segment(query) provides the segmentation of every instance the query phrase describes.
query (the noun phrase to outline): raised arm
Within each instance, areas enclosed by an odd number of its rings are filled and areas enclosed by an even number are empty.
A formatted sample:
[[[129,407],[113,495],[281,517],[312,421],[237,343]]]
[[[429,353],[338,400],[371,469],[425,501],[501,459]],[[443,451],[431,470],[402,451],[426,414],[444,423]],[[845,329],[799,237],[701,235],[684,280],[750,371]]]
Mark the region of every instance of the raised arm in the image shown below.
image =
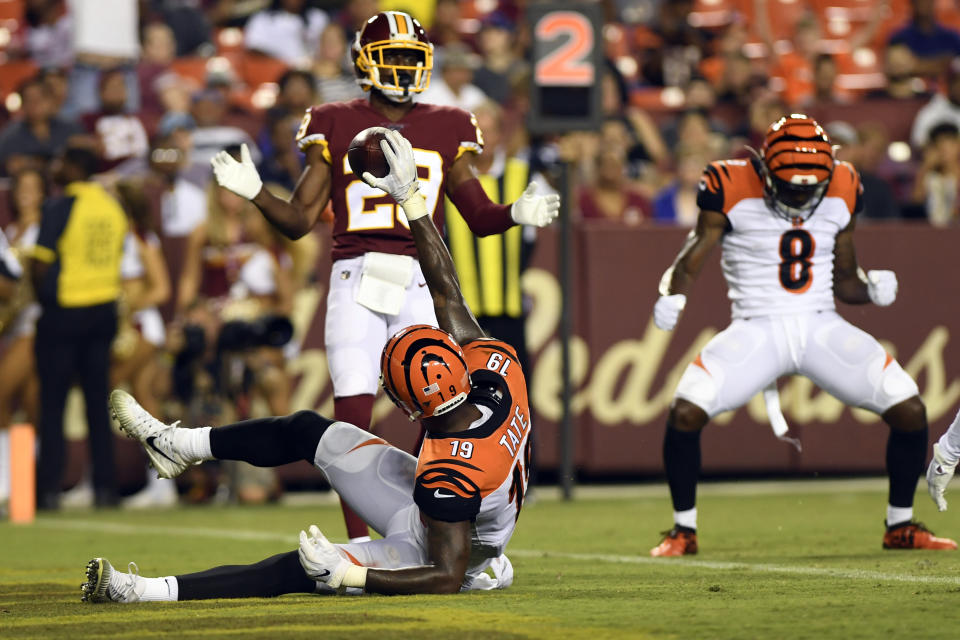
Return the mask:
[[[559,196],[555,194],[537,195],[535,183],[530,183],[521,197],[513,204],[496,204],[490,200],[476,176],[470,154],[463,154],[449,169],[446,180],[446,192],[451,201],[456,207],[473,233],[478,236],[484,236],[502,233],[516,224],[521,224],[542,227],[549,225],[557,216],[559,211]]]
[[[852,217],[850,223],[836,236],[834,252],[833,287],[835,297],[847,304],[865,304],[871,302],[879,306],[887,306],[893,303],[897,295],[898,285],[894,272],[886,270],[872,270],[866,273],[858,265],[853,238],[853,233],[855,226],[855,217]]]
[[[295,240],[305,235],[315,225],[328,201],[331,187],[331,169],[322,156],[321,146],[309,146],[306,151],[306,164],[289,201],[279,198],[263,188],[262,182],[250,156],[249,150],[245,144],[241,146],[241,158],[239,162],[225,151],[219,152],[211,161],[216,179],[220,185],[253,202],[260,210],[270,223],[288,238]]]
[[[728,221],[725,215],[717,211],[701,210],[696,228],[690,232],[676,259],[663,275],[659,287],[660,297],[654,307],[654,322],[660,329],[669,331],[675,327],[686,302],[686,296],[703,267],[705,261],[728,228]]]
[[[428,214],[423,196],[419,192],[414,159],[411,144],[396,131],[389,131],[382,146],[390,167],[390,173],[384,178],[377,178],[366,172],[362,177],[367,183],[388,193],[402,206],[408,220],[426,282],[432,296],[439,327],[452,335],[456,341],[462,344],[486,335],[480,327],[463,298],[453,262],[448,250],[438,230]]]

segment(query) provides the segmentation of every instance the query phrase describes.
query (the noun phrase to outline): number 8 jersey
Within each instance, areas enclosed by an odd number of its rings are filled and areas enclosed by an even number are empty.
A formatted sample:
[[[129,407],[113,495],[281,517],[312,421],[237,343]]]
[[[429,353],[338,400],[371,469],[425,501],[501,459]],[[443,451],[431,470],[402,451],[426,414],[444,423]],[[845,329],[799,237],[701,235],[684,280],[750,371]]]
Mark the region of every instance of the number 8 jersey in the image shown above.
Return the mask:
[[[453,162],[466,152],[479,154],[482,150],[482,138],[473,115],[458,108],[418,103],[398,122],[392,122],[374,110],[367,99],[357,99],[347,102],[333,103],[312,107],[306,112],[296,137],[301,152],[314,145],[321,145],[324,160],[331,165],[331,199],[334,216],[332,257],[334,261],[356,257],[371,251],[403,255],[416,256],[415,246],[402,210],[389,195],[368,185],[352,172],[347,159],[347,149],[355,135],[368,127],[378,126],[396,129],[412,143],[421,192],[425,197],[427,208],[439,230],[443,233],[443,198],[446,174]]]
[[[699,209],[720,212],[726,216],[729,228],[722,241],[722,266],[732,304],[732,318],[742,318],[834,309],[833,276],[835,238],[862,208],[862,187],[856,170],[847,162],[838,162],[824,198],[806,221],[795,219],[791,221],[779,216],[765,204],[761,176],[751,160],[725,160],[708,164],[699,184],[698,203]]]
[[[434,519],[453,522],[468,520],[473,522],[471,568],[483,559],[495,558],[503,553],[514,529],[522,505],[529,472],[530,454],[528,438],[531,426],[525,379],[513,348],[500,340],[480,339],[462,346],[470,374],[472,390],[467,400],[478,408],[483,415],[468,430],[456,433],[427,433],[418,458],[414,495],[414,499],[421,512]]]

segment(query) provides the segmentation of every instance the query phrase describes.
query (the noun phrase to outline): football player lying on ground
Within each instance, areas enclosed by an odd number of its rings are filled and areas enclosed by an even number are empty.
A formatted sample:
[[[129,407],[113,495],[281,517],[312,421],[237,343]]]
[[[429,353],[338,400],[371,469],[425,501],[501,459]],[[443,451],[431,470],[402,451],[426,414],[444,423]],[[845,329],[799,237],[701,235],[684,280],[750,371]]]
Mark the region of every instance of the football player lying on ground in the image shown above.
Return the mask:
[[[929,465],[926,476],[929,492],[939,511],[947,511],[947,502],[944,495],[947,486],[955,473],[960,455],[960,413],[958,413],[949,428],[933,446],[933,457]]]
[[[957,549],[955,541],[936,537],[913,518],[913,497],[924,466],[928,428],[925,410],[915,382],[873,337],[847,322],[835,311],[835,298],[849,304],[889,305],[894,302],[898,285],[893,271],[862,272],[857,263],[853,237],[856,216],[862,209],[861,184],[856,170],[847,162],[836,161],[831,140],[816,121],[803,115],[790,115],[770,125],[760,154],[750,160],[729,160],[709,163],[701,179],[698,203],[701,210],[696,229],[661,282],[661,295],[654,308],[654,321],[662,330],[674,329],[694,281],[715,244],[723,244],[722,265],[732,303],[732,323],[708,343],[680,379],[668,417],[663,448],[664,463],[674,509],[674,526],[650,553],[655,556],[675,556],[697,553],[696,489],[701,462],[700,433],[711,417],[743,405],[760,390],[775,397],[778,376],[803,375],[847,405],[866,408],[881,416],[890,428],[886,456],[890,493],[882,547],[890,549]]]
[[[259,466],[275,466],[305,459],[323,471],[334,489],[384,538],[360,543],[331,544],[315,525],[300,533],[300,548],[245,566],[223,566],[196,573],[154,578],[140,577],[133,562],[128,573],[116,571],[104,557],[89,561],[82,590],[85,602],[129,602],[278,596],[285,593],[366,592],[385,594],[450,593],[461,590],[504,588],[512,583],[513,569],[504,552],[517,520],[527,484],[529,413],[525,379],[512,347],[485,335],[463,300],[451,258],[419,195],[411,147],[401,135],[392,131],[383,145],[391,170],[382,180],[367,175],[368,182],[385,190],[404,206],[441,329],[418,324],[402,330],[389,340],[381,356],[382,388],[411,419],[420,419],[427,433],[418,459],[354,426],[304,410],[286,417],[250,420],[218,428],[189,429],[161,423],[140,407],[130,395],[116,389],[109,400],[122,429],[140,441],[161,476],[174,477],[193,464],[209,459],[240,460]]]

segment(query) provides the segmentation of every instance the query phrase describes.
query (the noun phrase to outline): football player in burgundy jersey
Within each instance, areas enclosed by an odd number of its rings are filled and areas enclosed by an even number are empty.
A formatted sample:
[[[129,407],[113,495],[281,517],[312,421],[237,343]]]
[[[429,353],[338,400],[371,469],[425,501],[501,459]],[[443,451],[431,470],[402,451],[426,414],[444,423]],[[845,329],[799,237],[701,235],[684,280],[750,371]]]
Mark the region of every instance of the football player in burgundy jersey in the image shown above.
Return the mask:
[[[357,34],[351,50],[359,85],[369,94],[367,98],[313,107],[306,112],[296,140],[306,156],[306,166],[289,201],[278,198],[264,189],[247,152],[240,163],[221,153],[212,161],[219,184],[253,201],[270,221],[290,238],[299,238],[312,228],[329,201],[334,211],[332,267],[327,303],[325,343],[333,387],[335,418],[367,428],[377,387],[379,354],[388,337],[401,328],[415,324],[437,325],[407,221],[400,206],[354,174],[347,160],[348,145],[359,131],[375,126],[400,131],[412,144],[420,188],[433,223],[443,232],[443,194],[448,196],[464,217],[473,232],[481,236],[501,233],[515,224],[547,225],[558,215],[559,199],[556,195],[538,196],[532,184],[516,203],[501,206],[490,201],[473,171],[473,160],[484,145],[474,117],[463,110],[414,102],[414,96],[428,87],[433,66],[433,47],[419,22],[404,12],[384,11],[369,19]],[[367,527],[344,508],[350,539],[365,539]]]
[[[290,593],[347,593],[415,594],[505,588],[513,582],[513,567],[504,553],[520,513],[527,484],[531,424],[524,373],[511,346],[486,336],[464,301],[451,258],[419,192],[412,146],[398,133],[392,130],[383,144],[391,168],[387,178],[378,180],[365,173],[365,179],[391,195],[406,212],[440,328],[420,324],[405,328],[389,339],[380,358],[381,381],[387,394],[411,419],[420,419],[428,434],[417,459],[359,428],[306,410],[281,418],[256,419],[221,427],[192,429],[163,424],[141,408],[130,395],[116,389],[109,400],[122,429],[141,442],[154,466],[163,477],[174,477],[194,463],[211,458],[241,460],[263,467],[306,459],[322,470],[332,485],[383,538],[359,543],[331,544],[315,525],[300,533],[299,550],[282,553],[252,565],[219,567],[193,574],[151,578],[116,571],[104,557],[88,562],[83,590],[83,601],[143,602],[215,598],[267,597]]]

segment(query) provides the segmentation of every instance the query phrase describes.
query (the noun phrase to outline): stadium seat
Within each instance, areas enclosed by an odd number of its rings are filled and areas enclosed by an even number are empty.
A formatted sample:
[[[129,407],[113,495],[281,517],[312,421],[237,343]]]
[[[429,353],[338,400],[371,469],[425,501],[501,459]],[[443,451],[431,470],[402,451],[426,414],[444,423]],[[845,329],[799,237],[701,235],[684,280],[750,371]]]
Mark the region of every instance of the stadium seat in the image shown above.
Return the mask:
[[[241,59],[237,69],[241,78],[251,87],[257,87],[263,84],[276,82],[284,72],[288,69],[288,65],[282,60],[259,54],[247,52]]]
[[[10,62],[0,65],[0,99],[4,99],[7,95],[16,91],[22,82],[35,75],[39,70],[36,64],[30,60],[19,60]]]
[[[181,77],[195,81],[201,87],[205,85],[208,59],[199,57],[185,57],[174,60],[171,65],[172,70]]]
[[[0,21],[13,20],[19,22],[23,19],[25,6],[24,0],[0,0]]]

